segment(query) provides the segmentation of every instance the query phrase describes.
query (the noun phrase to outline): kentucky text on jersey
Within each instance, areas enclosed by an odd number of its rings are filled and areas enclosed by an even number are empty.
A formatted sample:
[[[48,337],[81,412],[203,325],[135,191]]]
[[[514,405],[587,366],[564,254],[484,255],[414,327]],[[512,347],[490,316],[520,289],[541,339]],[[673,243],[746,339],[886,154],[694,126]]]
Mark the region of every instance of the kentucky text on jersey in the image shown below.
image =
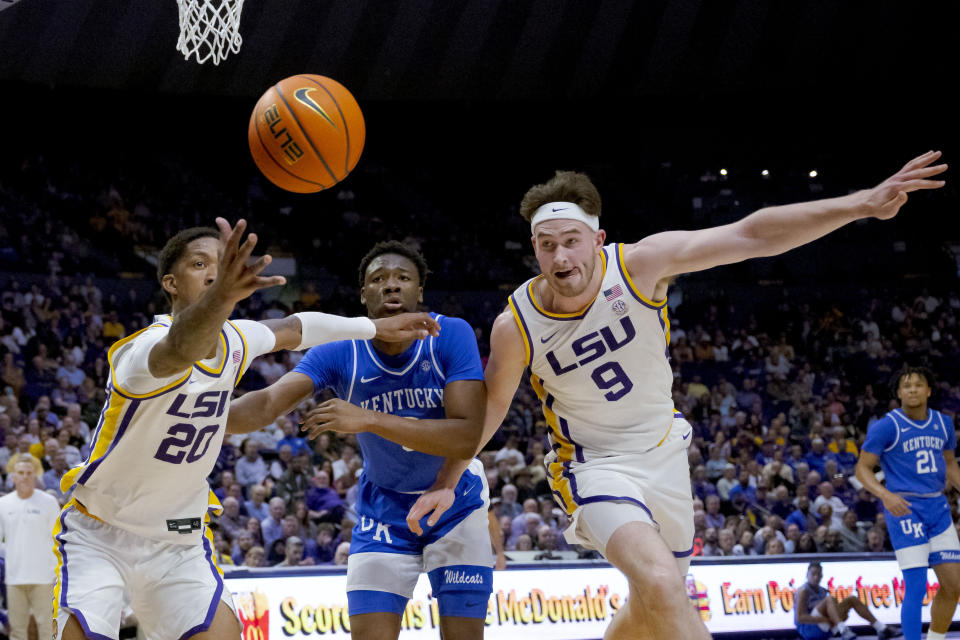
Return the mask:
[[[937,450],[942,451],[945,443],[945,439],[941,437],[929,436],[915,436],[904,442],[902,446],[903,452],[910,452],[922,448],[931,448]]]
[[[406,388],[390,391],[359,401],[359,405],[364,409],[393,414],[413,409],[443,408],[443,388]]]

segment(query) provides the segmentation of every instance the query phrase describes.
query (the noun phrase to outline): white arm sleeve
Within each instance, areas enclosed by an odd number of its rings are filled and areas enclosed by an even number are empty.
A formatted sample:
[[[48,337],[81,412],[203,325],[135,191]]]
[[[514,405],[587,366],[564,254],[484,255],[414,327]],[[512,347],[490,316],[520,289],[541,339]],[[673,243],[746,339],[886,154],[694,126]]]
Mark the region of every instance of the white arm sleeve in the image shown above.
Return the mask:
[[[236,320],[232,322],[238,329],[242,335],[248,351],[248,355],[245,370],[249,367],[253,360],[259,356],[273,351],[276,344],[276,336],[270,328],[260,322],[248,320]]]

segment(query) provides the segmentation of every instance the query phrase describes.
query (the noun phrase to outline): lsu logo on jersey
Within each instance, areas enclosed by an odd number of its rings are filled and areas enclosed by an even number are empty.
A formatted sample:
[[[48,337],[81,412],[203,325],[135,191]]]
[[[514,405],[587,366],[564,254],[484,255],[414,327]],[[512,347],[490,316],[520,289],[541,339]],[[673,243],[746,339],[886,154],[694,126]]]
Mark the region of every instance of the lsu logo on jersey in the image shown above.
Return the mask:
[[[603,327],[596,331],[591,332],[572,342],[570,346],[574,356],[572,360],[563,356],[569,363],[565,365],[561,363],[556,351],[551,350],[545,356],[555,375],[559,377],[600,358],[607,354],[618,350],[629,344],[637,335],[636,329],[628,315],[621,318],[618,324]]]
[[[183,407],[188,398],[188,394],[181,393],[176,396],[165,414],[178,418],[191,420],[173,424],[166,432],[167,437],[162,440],[154,456],[155,459],[172,464],[191,463],[201,460],[206,453],[215,435],[221,427],[221,420],[232,390],[203,392],[194,398],[192,407]],[[199,429],[192,422],[197,418],[216,418],[214,422]]]

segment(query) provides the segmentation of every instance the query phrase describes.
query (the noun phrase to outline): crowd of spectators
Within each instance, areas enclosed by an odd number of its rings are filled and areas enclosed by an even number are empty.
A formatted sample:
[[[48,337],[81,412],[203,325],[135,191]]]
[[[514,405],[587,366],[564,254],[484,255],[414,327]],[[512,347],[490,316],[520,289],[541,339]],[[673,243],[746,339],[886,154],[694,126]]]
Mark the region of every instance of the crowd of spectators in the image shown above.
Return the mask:
[[[671,297],[671,355],[674,403],[695,428],[689,455],[695,510],[695,553],[707,556],[890,550],[882,510],[875,499],[856,485],[852,471],[868,426],[895,404],[885,383],[904,361],[927,364],[942,376],[931,404],[952,416],[960,406],[959,298],[947,281],[930,290],[897,285],[881,293],[856,290],[840,299],[815,298],[789,286],[762,300],[734,297],[717,288],[700,300]],[[117,190],[105,190],[83,233],[56,226],[24,197],[0,228],[0,241],[17,255],[49,240],[68,248],[41,261],[34,250],[23,269],[43,271],[41,278],[0,277],[0,493],[12,489],[9,472],[20,455],[29,453],[42,462],[37,471],[43,488],[65,502],[58,480],[89,454],[109,373],[106,350],[116,340],[144,326],[164,308],[158,299],[116,288],[116,281],[77,275],[90,254],[103,251],[102,234],[129,243],[158,243],[162,238],[136,222],[150,212],[128,213]],[[346,563],[362,460],[355,438],[328,433],[311,442],[297,428],[299,418],[320,396],[254,435],[226,438],[209,482],[225,508],[213,525],[219,562],[248,566]],[[523,384],[502,427],[481,455],[507,552],[534,551],[547,560],[570,548],[561,535],[569,520],[551,498],[542,457],[549,449],[548,430],[533,390]],[[238,306],[237,316],[258,319],[321,306],[325,312],[357,312],[353,265],[343,273],[319,274],[339,281],[334,290],[306,282],[298,298],[286,304],[257,295]],[[502,306],[504,294],[493,285],[518,276],[486,270],[472,278],[490,285],[468,304],[448,295],[437,310],[464,317],[476,327],[483,353],[493,316]],[[269,384],[294,367],[301,354],[286,352],[257,359],[241,384],[239,392]],[[337,200],[344,229],[367,229],[351,191],[342,191]],[[333,234],[315,247],[323,250],[329,242],[371,242],[371,234]],[[404,237],[409,243],[440,245],[439,237]],[[433,262],[447,279],[455,265],[441,258]],[[47,196],[69,201],[62,191],[46,189]],[[694,288],[681,280],[675,289],[681,292]],[[27,228],[36,232],[28,242],[20,234]],[[248,196],[253,203],[264,197],[253,190]]]

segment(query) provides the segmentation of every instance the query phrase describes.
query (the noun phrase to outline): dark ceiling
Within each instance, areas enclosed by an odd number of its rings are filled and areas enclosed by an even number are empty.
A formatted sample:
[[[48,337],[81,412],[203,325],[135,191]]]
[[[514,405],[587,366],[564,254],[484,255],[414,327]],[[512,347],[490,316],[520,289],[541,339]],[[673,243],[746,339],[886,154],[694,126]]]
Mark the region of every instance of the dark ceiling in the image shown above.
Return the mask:
[[[956,21],[934,3],[826,1],[698,0],[633,2],[625,0],[247,0],[241,20],[242,50],[216,67],[187,61],[175,50],[179,22],[175,0],[24,0],[0,13],[0,80],[182,93],[255,96],[279,78],[307,71],[332,76],[349,86],[361,101],[470,101],[567,100],[640,101],[660,97],[682,104],[692,100],[702,105],[748,104],[761,97],[774,107],[788,108],[798,102],[828,110],[853,100],[867,109],[933,96],[940,100],[957,75]]]

